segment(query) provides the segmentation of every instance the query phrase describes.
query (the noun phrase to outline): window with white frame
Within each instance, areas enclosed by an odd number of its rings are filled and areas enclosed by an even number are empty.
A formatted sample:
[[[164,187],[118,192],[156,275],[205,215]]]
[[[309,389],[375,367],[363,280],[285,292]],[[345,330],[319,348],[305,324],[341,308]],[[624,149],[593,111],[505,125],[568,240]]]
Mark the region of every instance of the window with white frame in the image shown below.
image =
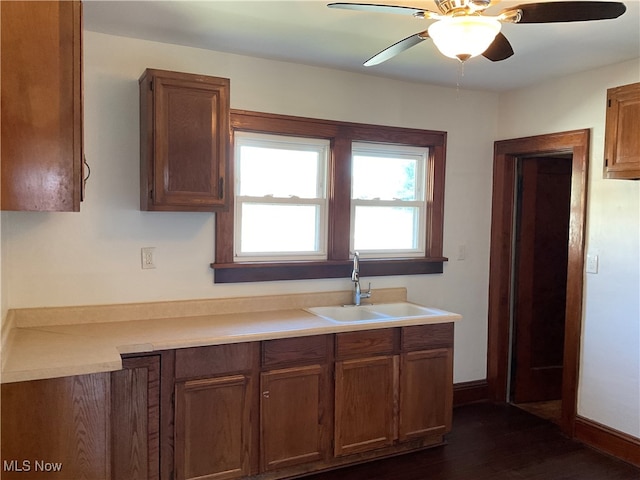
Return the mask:
[[[425,196],[426,182],[425,169],[429,153],[428,148],[396,145],[357,142],[352,144],[351,209],[350,247],[352,251],[357,251],[364,257],[417,257],[425,255],[425,222],[426,201]]]
[[[252,261],[322,260],[327,258],[327,174],[330,145],[328,140],[246,132],[237,132],[234,139],[236,183],[235,192],[234,261]]]
[[[353,253],[357,249],[362,255],[361,275],[369,276],[432,274],[443,272],[443,233],[446,148],[447,132],[379,125],[344,122],[239,110],[231,110],[230,121],[234,155],[232,207],[216,213],[214,283],[227,283],[350,277]]]

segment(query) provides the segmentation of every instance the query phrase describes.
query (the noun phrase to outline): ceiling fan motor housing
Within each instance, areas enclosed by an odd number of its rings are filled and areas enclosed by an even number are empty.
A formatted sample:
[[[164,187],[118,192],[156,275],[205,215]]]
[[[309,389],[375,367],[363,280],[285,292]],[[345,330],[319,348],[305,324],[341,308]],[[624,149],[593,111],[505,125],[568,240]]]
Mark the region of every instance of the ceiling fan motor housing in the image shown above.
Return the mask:
[[[442,14],[446,15],[451,12],[462,11],[472,11],[483,10],[491,5],[491,0],[434,0],[438,8]]]

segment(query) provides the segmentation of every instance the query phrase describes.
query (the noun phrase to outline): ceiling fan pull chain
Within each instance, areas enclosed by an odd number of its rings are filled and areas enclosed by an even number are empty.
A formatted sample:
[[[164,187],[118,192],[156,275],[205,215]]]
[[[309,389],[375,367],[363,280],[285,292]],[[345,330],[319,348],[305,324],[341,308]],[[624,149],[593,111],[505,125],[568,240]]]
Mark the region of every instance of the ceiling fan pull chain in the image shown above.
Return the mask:
[[[456,96],[458,96],[461,85],[461,80],[464,76],[464,69],[465,63],[464,61],[460,61],[459,63],[457,79],[456,80]]]

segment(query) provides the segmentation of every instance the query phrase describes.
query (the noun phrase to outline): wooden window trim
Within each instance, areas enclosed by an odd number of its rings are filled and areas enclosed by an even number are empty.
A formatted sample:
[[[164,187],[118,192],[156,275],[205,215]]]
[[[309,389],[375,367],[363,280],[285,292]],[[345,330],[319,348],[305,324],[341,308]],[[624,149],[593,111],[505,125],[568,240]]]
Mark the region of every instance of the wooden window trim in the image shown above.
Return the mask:
[[[230,194],[228,210],[216,213],[216,228],[215,263],[210,264],[214,271],[214,283],[228,283],[282,280],[349,277],[351,271],[351,262],[349,258],[351,145],[353,141],[388,143],[426,147],[430,150],[427,166],[427,207],[425,256],[417,258],[367,259],[361,261],[361,276],[374,276],[443,273],[443,262],[448,260],[443,255],[444,187],[445,176],[446,132],[342,122],[272,114],[232,109],[230,113],[231,136],[230,145],[234,145],[234,131],[241,131],[328,139],[331,144],[331,153],[329,161],[329,216],[328,259],[323,261],[253,262],[233,262],[234,208],[234,197]],[[230,161],[230,185],[234,184],[234,162]]]

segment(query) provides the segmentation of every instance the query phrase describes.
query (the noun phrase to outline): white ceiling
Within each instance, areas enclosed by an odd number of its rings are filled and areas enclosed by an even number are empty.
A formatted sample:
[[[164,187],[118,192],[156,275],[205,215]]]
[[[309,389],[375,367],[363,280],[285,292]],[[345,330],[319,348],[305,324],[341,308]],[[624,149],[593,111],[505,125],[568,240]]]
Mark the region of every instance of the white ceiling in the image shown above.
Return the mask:
[[[640,0],[626,0],[627,12],[617,19],[576,23],[550,24],[504,24],[502,30],[513,46],[514,56],[501,62],[492,62],[480,56],[466,62],[462,73],[459,63],[440,54],[429,39],[382,64],[363,68],[362,63],[373,55],[403,38],[426,29],[432,21],[398,15],[361,12],[326,8],[327,1],[306,0],[164,1],[118,1],[84,0],[84,25],[87,30],[246,55],[340,69],[433,84],[481,90],[502,91],[528,86],[547,79],[617,63],[640,57]],[[396,1],[374,0],[368,2],[411,6],[436,11],[433,1],[416,0]],[[487,14],[496,14],[505,9],[528,1],[501,0],[488,9]]]

